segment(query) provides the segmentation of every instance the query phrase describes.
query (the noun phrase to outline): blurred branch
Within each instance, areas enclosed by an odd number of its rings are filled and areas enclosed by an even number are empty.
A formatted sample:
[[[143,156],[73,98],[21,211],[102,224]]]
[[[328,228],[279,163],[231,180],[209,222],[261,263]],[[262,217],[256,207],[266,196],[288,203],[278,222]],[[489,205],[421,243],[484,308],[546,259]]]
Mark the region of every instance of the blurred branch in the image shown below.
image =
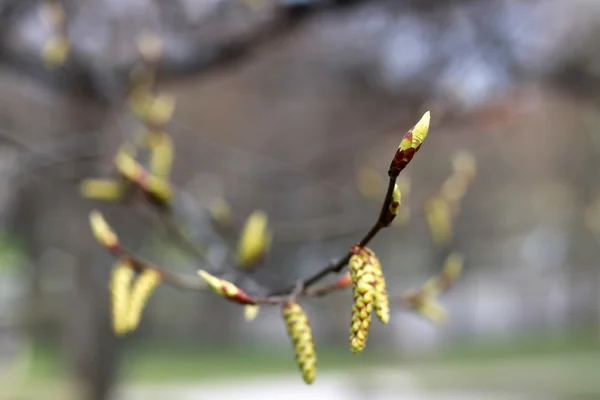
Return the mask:
[[[78,11],[89,6],[75,1],[64,1],[52,0],[36,1],[4,0],[0,5],[0,64],[11,66],[60,90],[66,90],[74,94],[90,96],[102,101],[117,102],[124,97],[131,69],[137,62],[139,55],[133,52],[117,59],[108,59],[108,48],[94,54],[85,49],[81,37],[73,36],[74,25],[86,24],[93,27],[106,22],[100,16]],[[279,40],[292,31],[311,14],[322,13],[339,6],[346,7],[351,3],[346,1],[320,1],[316,0],[305,2],[264,0],[253,6],[248,2],[233,0],[221,0],[215,10],[206,16],[198,27],[183,24],[175,18],[164,18],[159,29],[154,29],[165,51],[155,69],[161,78],[171,78],[203,74],[232,64],[254,53],[266,44]],[[64,25],[58,24],[52,27],[25,27],[49,3],[65,14]],[[46,30],[49,35],[46,41],[22,44],[27,39],[22,37],[24,29]],[[229,21],[223,15],[238,8],[245,9],[244,16],[235,15],[239,20]],[[204,27],[211,24],[218,27],[217,34],[208,34]],[[150,8],[159,7],[155,12],[164,13],[164,5],[151,4]],[[110,43],[112,38],[100,37],[97,42]],[[140,23],[148,25],[150,21],[140,19]],[[169,7],[176,8],[178,3],[172,2]],[[91,35],[95,32],[107,32],[90,29]],[[88,21],[83,20],[92,17],[96,19]],[[102,65],[102,71],[98,70],[98,65]],[[53,61],[48,65],[49,56]],[[38,19],[34,23],[44,23]]]

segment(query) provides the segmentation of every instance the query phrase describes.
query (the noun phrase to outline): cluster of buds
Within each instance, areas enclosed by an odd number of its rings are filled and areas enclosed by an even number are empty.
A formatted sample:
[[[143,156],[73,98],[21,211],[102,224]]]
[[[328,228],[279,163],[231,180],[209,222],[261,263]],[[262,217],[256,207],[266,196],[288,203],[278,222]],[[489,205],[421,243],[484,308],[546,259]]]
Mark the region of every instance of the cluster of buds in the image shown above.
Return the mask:
[[[159,61],[162,56],[162,42],[156,35],[144,34],[137,43],[144,62],[134,70],[131,76],[132,86],[129,97],[132,114],[138,118],[142,125],[142,130],[132,143],[126,143],[121,146],[114,158],[114,166],[118,175],[115,179],[85,179],[81,186],[82,195],[88,198],[107,201],[123,201],[129,197],[131,187],[138,188],[154,205],[169,206],[173,196],[171,185],[169,181],[174,157],[173,141],[166,131],[166,127],[172,118],[175,110],[175,100],[172,96],[164,94],[155,94],[156,70]],[[140,163],[140,151],[148,152],[148,163]]]
[[[428,200],[425,206],[426,219],[433,242],[437,245],[447,245],[452,240],[453,234],[453,218],[459,213],[460,203],[474,179],[476,172],[476,163],[474,157],[465,151],[456,155],[453,160],[453,173],[443,184],[439,193]]]
[[[64,65],[68,58],[71,46],[66,31],[66,17],[64,8],[60,1],[56,0],[44,0],[40,6],[40,16],[50,33],[43,46],[41,56],[44,63],[48,68],[55,68]]]
[[[348,263],[353,290],[353,298],[354,300],[351,317],[350,340],[351,350],[356,353],[362,351],[366,345],[368,335],[371,322],[371,315],[374,307],[377,315],[381,322],[385,324],[389,321],[390,314],[389,303],[384,275],[379,261],[373,251],[367,248],[356,245],[351,248],[352,255]]]

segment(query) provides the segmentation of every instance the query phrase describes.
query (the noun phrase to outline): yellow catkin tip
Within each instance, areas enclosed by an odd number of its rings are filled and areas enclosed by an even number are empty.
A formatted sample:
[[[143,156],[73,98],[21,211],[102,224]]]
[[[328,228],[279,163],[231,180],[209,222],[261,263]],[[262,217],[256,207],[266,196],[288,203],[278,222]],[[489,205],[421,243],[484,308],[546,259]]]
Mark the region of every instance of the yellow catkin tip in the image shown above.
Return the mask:
[[[89,219],[92,232],[98,242],[104,246],[110,248],[114,247],[118,245],[118,238],[117,236],[108,224],[101,213],[95,210],[90,213]]]
[[[128,330],[127,315],[129,307],[129,303],[131,287],[134,275],[134,271],[130,266],[130,262],[127,260],[120,260],[114,267],[112,274],[110,286],[112,309],[112,319],[113,331],[117,336],[121,336],[127,333]]]
[[[125,191],[124,185],[120,182],[109,179],[85,179],[80,186],[81,195],[86,198],[107,201],[117,201],[122,199]]]
[[[430,120],[430,113],[428,110],[422,117],[418,123],[416,124],[412,130],[412,147],[416,149],[419,145],[420,146],[425,139],[427,135],[429,130]]]
[[[245,320],[250,322],[254,320],[258,315],[260,310],[259,306],[255,305],[246,305],[244,308],[244,316]]]
[[[133,284],[127,316],[127,323],[128,331],[131,332],[135,330],[139,325],[143,311],[150,297],[153,292],[161,282],[161,274],[157,271],[148,269],[143,271],[137,280]]]
[[[63,35],[54,35],[49,38],[44,45],[42,51],[42,58],[47,67],[53,68],[58,67],[64,65],[67,59],[70,49],[70,45],[67,37]]]
[[[243,268],[249,268],[255,266],[257,262],[267,253],[271,243],[272,235],[268,228],[268,216],[262,211],[259,210],[252,213],[247,219],[241,234],[238,246],[237,257],[239,266]]]
[[[174,155],[173,143],[169,135],[163,132],[150,132],[148,135],[148,143],[151,149],[150,171],[157,176],[163,178],[168,178],[171,172]]]
[[[445,322],[447,318],[447,313],[445,309],[437,302],[432,298],[426,297],[417,305],[416,310],[417,312],[432,322],[436,324],[441,324]]]
[[[155,126],[162,126],[168,123],[171,119],[174,113],[175,107],[175,98],[172,96],[164,94],[160,94],[152,99],[148,104],[145,117],[146,123]]]
[[[296,302],[286,302],[282,308],[282,315],[287,329],[288,335],[292,342],[294,349],[296,361],[301,372],[304,381],[308,384],[312,384],[316,376],[316,364],[317,360],[312,333],[309,321],[307,316],[303,309]]]

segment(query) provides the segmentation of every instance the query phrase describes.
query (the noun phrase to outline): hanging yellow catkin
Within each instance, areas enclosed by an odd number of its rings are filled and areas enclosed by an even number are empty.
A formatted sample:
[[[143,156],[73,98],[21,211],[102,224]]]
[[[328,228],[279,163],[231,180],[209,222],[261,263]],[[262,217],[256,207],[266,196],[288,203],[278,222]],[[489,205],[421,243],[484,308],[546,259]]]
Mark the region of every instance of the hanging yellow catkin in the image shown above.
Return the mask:
[[[383,324],[387,324],[389,322],[390,314],[389,298],[388,296],[386,282],[380,262],[375,253],[368,249],[364,249],[369,252],[369,256],[373,267],[373,273],[375,277],[375,290],[374,305],[377,317]]]
[[[130,261],[125,259],[118,261],[113,270],[110,286],[112,309],[112,324],[114,333],[118,336],[121,336],[127,333],[128,329],[127,320],[131,287],[134,275],[134,271],[131,267]]]
[[[134,331],[139,325],[143,311],[149,298],[161,281],[161,275],[157,270],[145,269],[134,283],[131,293],[129,307],[127,315],[127,327],[129,332]]]
[[[376,280],[371,262],[365,249],[355,245],[352,250],[354,252],[349,261],[349,267],[351,274],[353,286],[353,297],[354,301],[351,318],[350,339],[351,350],[355,353],[362,351],[365,347],[371,321],[371,314],[373,309],[375,294],[375,284]]]
[[[304,380],[307,384],[312,384],[316,376],[316,355],[312,333],[307,315],[301,307],[296,302],[286,302],[282,308],[282,315],[284,319],[289,337],[291,338],[295,353],[296,361],[301,372]]]

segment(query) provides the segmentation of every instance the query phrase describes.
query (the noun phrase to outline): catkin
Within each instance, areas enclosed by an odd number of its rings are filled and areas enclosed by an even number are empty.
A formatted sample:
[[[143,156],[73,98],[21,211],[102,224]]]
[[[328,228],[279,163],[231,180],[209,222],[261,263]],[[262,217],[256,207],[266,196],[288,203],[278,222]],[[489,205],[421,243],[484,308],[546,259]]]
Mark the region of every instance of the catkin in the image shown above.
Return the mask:
[[[159,272],[155,270],[148,269],[143,271],[139,278],[134,283],[132,288],[127,316],[127,327],[130,332],[135,330],[139,325],[143,311],[149,298],[161,281],[161,276]]]
[[[110,287],[112,307],[112,320],[113,330],[117,336],[123,336],[128,331],[127,316],[129,306],[129,302],[131,290],[131,286],[134,276],[134,271],[130,266],[128,260],[120,260],[113,269]]]
[[[353,294],[354,302],[351,317],[350,340],[351,350],[356,353],[362,351],[365,347],[371,321],[371,314],[374,306],[376,278],[373,270],[373,266],[367,252],[364,248],[356,247],[352,250],[355,252],[351,257],[349,263],[353,286]]]
[[[316,376],[316,355],[312,333],[307,315],[301,307],[296,302],[286,302],[282,308],[282,315],[284,319],[289,337],[291,338],[295,353],[295,358],[304,380],[308,384],[312,384]]]

